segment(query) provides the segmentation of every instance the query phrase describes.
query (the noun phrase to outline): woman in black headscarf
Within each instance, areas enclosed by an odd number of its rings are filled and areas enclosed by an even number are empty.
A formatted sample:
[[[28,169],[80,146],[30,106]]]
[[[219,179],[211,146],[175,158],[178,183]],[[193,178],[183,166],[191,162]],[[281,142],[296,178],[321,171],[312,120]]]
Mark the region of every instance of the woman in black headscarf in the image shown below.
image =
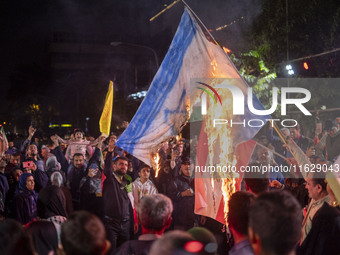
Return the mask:
[[[34,184],[35,186],[33,175],[29,173],[23,173],[19,179],[18,186],[15,193],[14,203],[15,207],[15,219],[19,221],[23,225],[31,221],[36,217],[37,213],[37,194],[34,190]]]
[[[48,187],[47,187],[40,191],[37,204],[37,214],[40,219],[44,219],[53,223],[55,226],[59,237],[60,235],[60,226],[63,222],[67,220],[66,206],[66,202],[65,197],[62,191],[59,187],[53,185]]]
[[[26,229],[26,232],[32,237],[33,245],[35,249],[36,252],[40,255],[45,255],[56,254],[56,253],[58,246],[58,237],[56,229],[53,223],[48,221],[35,221],[30,223]]]
[[[62,223],[67,220],[66,217],[67,216],[65,206],[66,204],[64,195],[62,191],[59,187],[55,186],[48,186],[40,191],[38,198],[37,205],[37,215],[40,220],[33,222],[27,227],[27,231],[31,234],[35,248],[39,255],[45,255],[50,254],[51,251],[56,252],[58,247],[58,243],[60,243],[60,228]]]

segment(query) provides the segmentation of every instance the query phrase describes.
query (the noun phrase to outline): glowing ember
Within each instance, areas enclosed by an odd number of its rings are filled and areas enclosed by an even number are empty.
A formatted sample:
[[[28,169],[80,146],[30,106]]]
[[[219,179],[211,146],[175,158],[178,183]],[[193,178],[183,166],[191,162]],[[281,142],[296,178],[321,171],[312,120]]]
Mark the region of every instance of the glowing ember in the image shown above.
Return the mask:
[[[224,52],[228,54],[229,53],[231,53],[231,50],[223,46],[222,49],[223,47]]]
[[[159,162],[160,158],[158,153],[156,153],[153,158],[153,162],[152,162],[154,166],[153,166],[155,170],[155,176],[157,179],[160,169]]]

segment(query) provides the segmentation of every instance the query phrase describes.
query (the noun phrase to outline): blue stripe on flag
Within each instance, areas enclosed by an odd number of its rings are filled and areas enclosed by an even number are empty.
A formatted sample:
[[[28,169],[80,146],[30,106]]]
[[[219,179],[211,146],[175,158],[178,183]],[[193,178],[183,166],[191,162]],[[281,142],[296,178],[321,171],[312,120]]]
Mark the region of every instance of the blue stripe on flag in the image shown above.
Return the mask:
[[[185,10],[175,36],[169,49],[154,79],[146,96],[133,119],[128,127],[118,140],[116,145],[121,148],[124,143],[124,149],[132,155],[135,147],[135,146],[149,128],[163,106],[164,100],[170,93],[176,83],[178,76],[183,64],[183,58],[197,31],[196,27],[187,11]]]

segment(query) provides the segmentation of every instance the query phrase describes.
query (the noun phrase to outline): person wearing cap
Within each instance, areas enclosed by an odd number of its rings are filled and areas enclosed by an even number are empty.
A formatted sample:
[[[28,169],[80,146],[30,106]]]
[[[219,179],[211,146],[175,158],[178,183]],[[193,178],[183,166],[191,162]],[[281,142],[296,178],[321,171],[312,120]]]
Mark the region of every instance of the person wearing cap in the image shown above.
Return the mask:
[[[192,170],[189,158],[184,158],[181,164],[180,175],[173,180],[170,184],[168,188],[168,196],[172,199],[174,206],[174,211],[173,215],[174,221],[174,229],[187,230],[195,226],[196,221],[196,217],[194,213],[194,204],[195,200],[194,185],[194,178],[192,178]]]

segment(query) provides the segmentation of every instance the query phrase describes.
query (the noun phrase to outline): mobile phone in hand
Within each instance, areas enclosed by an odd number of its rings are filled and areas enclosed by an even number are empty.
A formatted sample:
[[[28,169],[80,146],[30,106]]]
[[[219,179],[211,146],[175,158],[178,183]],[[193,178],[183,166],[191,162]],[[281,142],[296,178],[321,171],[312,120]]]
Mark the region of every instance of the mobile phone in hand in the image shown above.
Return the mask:
[[[23,162],[23,168],[25,168],[32,169],[33,167],[34,162],[32,161],[26,161],[28,162]]]

